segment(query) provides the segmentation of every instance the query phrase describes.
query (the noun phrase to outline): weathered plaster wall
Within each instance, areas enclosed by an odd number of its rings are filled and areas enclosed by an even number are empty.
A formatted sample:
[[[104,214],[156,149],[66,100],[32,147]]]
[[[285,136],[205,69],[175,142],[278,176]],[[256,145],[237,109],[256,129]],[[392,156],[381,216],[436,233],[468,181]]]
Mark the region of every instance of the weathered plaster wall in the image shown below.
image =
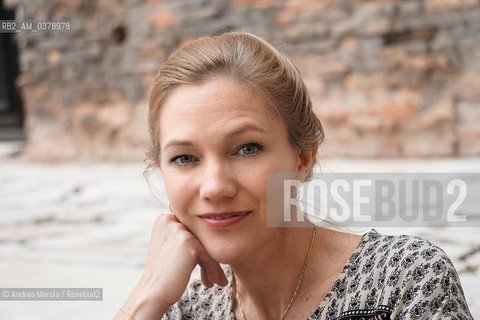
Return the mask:
[[[144,115],[149,86],[156,71],[167,55],[179,45],[197,36],[232,30],[243,30],[259,34],[291,55],[298,65],[311,92],[315,108],[325,126],[327,138],[321,156],[378,157],[443,157],[480,155],[480,0],[316,0],[255,1],[251,0],[173,1],[102,0],[92,1],[7,0],[6,5],[16,8],[18,20],[62,20],[71,22],[72,30],[61,32],[17,33],[22,73],[18,80],[26,105],[30,156],[39,159],[97,158],[138,159],[143,156],[146,138]]]

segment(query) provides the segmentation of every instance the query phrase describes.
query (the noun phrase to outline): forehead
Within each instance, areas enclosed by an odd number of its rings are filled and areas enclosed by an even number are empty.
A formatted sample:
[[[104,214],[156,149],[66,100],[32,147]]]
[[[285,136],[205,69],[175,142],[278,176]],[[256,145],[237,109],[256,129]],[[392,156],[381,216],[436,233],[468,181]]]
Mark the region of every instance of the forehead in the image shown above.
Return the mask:
[[[248,122],[260,126],[266,130],[272,130],[283,123],[269,102],[265,95],[256,90],[252,90],[232,79],[222,77],[212,79],[200,85],[183,85],[177,88],[168,96],[163,105],[160,115],[160,132],[161,138],[172,134],[191,133],[198,135],[198,131],[207,132],[211,130],[223,131],[244,122]]]

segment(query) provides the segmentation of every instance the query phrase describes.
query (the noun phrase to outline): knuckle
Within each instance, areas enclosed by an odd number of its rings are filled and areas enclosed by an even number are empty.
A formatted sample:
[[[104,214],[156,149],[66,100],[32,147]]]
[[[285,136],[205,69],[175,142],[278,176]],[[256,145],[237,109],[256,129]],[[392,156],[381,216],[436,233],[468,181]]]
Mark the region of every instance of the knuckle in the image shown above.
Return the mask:
[[[186,232],[183,232],[179,234],[180,242],[185,246],[186,246],[190,247],[194,245],[193,237]]]
[[[159,214],[155,219],[154,223],[154,227],[157,227],[162,226],[169,222],[170,221],[172,221],[172,218],[170,214]]]
[[[166,216],[165,214],[161,214],[157,216],[154,222],[154,225],[156,225],[164,223],[164,222],[166,218],[165,216]]]
[[[199,256],[199,247],[196,240],[195,240],[193,236],[188,234],[189,233],[184,233],[181,237],[181,241],[183,246],[187,251],[190,255],[196,258]]]

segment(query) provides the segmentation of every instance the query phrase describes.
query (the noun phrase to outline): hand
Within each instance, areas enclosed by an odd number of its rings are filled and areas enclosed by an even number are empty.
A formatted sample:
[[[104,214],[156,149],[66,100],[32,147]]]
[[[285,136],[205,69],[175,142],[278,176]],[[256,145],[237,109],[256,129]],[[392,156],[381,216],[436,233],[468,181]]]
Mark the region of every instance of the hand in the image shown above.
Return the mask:
[[[200,265],[202,282],[205,286],[210,287],[216,283],[223,286],[227,285],[228,281],[220,265],[208,253],[196,237],[172,214],[165,214],[158,217],[154,224],[150,241],[145,269],[140,280],[123,308],[137,320],[150,319],[159,319],[170,305],[174,304],[180,299],[188,284],[192,272],[196,265]]]

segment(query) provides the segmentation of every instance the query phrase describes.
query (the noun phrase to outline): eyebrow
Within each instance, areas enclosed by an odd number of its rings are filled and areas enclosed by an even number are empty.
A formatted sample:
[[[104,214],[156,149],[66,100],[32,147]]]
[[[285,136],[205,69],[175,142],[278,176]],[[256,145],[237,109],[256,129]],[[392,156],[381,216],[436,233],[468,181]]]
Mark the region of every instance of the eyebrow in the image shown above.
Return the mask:
[[[226,137],[230,137],[243,134],[244,133],[250,131],[256,131],[267,135],[267,131],[263,128],[260,127],[253,124],[248,124],[243,126],[242,126],[226,134]],[[164,150],[171,146],[191,146],[194,144],[190,141],[186,140],[178,140],[174,139],[170,141],[165,145]]]

